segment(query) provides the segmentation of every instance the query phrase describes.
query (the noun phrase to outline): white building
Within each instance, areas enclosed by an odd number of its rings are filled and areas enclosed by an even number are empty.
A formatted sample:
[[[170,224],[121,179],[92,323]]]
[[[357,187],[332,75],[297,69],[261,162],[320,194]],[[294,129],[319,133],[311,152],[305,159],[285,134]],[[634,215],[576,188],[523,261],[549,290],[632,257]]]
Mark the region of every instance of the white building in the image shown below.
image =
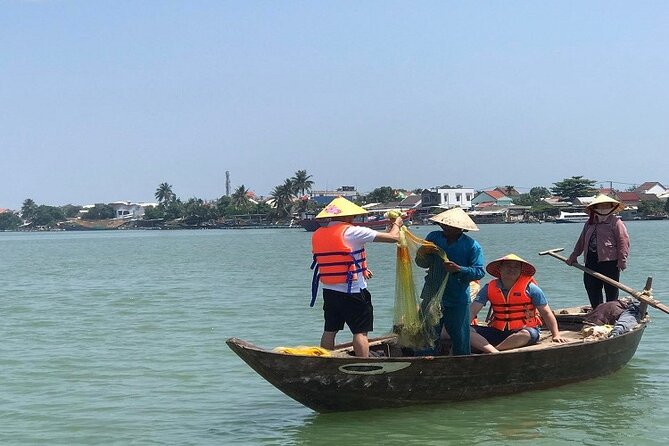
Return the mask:
[[[642,193],[645,194],[651,194],[659,196],[667,192],[668,191],[661,183],[657,182],[645,182],[638,187],[633,190],[638,194]]]
[[[110,205],[115,211],[115,218],[121,218],[138,219],[143,217],[145,213],[145,208],[151,206],[158,206],[158,203],[134,203],[123,201],[111,202]]]
[[[421,193],[421,205],[423,208],[432,207],[440,207],[446,209],[456,207],[460,207],[466,210],[471,208],[472,204],[472,200],[475,192],[473,188],[457,188],[441,189],[438,188],[434,189],[424,189]]]

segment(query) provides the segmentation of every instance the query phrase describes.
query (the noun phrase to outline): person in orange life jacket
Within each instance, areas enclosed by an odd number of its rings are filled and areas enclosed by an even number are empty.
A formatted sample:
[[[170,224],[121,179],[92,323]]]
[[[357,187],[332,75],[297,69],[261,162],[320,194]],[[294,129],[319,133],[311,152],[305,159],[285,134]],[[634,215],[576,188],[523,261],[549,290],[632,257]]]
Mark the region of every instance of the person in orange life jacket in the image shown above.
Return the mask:
[[[347,324],[353,335],[353,347],[356,356],[365,357],[369,356],[368,333],[373,330],[373,308],[366,280],[372,277],[372,271],[367,268],[364,247],[367,242],[377,242],[396,243],[399,238],[399,229],[403,224],[401,216],[394,219],[387,232],[380,232],[364,227],[351,225],[355,216],[368,213],[367,211],[342,197],[336,198],[317,215],[317,219],[329,218],[331,222],[315,231],[312,237],[312,251],[314,255],[314,278],[312,282],[312,307],[315,300],[319,281],[323,288],[324,331],[321,340],[321,348],[334,350],[336,333]]]
[[[572,265],[576,262],[579,255],[585,251],[585,266],[616,281],[620,279],[620,272],[626,268],[630,249],[630,240],[625,226],[621,219],[614,214],[624,209],[624,205],[616,200],[600,193],[587,207],[590,216],[581,233],[571,254],[566,261],[567,265]],[[584,272],[583,279],[584,285],[593,310],[603,302],[602,287],[605,293],[607,302],[617,300],[619,293],[618,288],[588,274]]]
[[[537,316],[537,311],[551,332],[553,342],[563,343],[568,341],[560,336],[557,320],[549,306],[543,292],[536,284],[533,278],[536,268],[513,253],[488,263],[486,271],[496,277],[482,288],[471,306],[470,313],[472,320],[489,300],[493,309],[492,320],[487,327],[477,326],[472,328],[471,343],[473,349],[486,353],[493,353],[535,344],[539,340],[541,320]]]
[[[448,261],[444,261],[437,253],[436,247],[422,246],[416,253],[416,265],[428,269],[421,295],[424,306],[438,290],[447,274],[448,278],[441,298],[442,314],[440,326],[436,328],[435,337],[443,338],[450,337],[452,355],[467,355],[471,353],[470,340],[470,282],[481,278],[485,275],[483,250],[477,241],[465,234],[466,231],[478,231],[478,228],[471,218],[459,207],[448,210],[429,218],[442,229],[430,232],[425,239],[445,251]],[[426,351],[422,354],[438,354],[438,352]]]

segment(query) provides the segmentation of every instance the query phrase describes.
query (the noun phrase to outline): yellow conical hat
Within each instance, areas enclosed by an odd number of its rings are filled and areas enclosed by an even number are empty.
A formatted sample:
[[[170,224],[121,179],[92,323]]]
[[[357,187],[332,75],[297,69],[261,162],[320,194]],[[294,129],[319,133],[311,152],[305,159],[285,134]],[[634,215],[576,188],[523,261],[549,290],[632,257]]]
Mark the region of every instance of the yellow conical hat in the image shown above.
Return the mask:
[[[528,262],[521,258],[515,254],[508,254],[508,255],[490,262],[486,267],[486,271],[493,276],[500,278],[500,266],[503,261],[517,261],[522,264],[521,275],[528,276],[532,276],[536,273],[536,268]]]
[[[369,212],[363,208],[340,196],[331,201],[315,218],[317,219],[324,218],[331,218],[349,216],[366,214]]]
[[[613,212],[618,212],[623,210],[625,206],[618,201],[604,194],[598,194],[595,198],[591,203],[586,206],[588,209],[592,210],[595,205],[605,203],[611,203],[614,209]]]
[[[441,224],[469,231],[478,231],[478,228],[474,222],[465,212],[462,208],[458,207],[447,210],[430,218],[428,220]]]

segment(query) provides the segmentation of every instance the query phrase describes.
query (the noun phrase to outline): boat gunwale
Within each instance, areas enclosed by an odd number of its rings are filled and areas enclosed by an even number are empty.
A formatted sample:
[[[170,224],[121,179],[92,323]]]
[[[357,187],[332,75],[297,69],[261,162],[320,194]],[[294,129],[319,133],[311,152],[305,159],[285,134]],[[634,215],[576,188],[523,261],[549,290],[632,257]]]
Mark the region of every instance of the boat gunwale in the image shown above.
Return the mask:
[[[558,349],[573,348],[580,346],[597,344],[611,341],[618,337],[627,336],[646,328],[650,320],[645,318],[629,331],[612,338],[607,337],[599,339],[587,340],[586,339],[576,340],[566,343],[557,343],[543,346],[537,349],[535,345],[521,347],[492,354],[476,353],[468,355],[457,355],[459,356],[445,355],[409,356],[371,356],[366,358],[362,358],[350,355],[331,355],[325,356],[288,354],[271,350],[263,347],[258,346],[248,341],[236,337],[228,338],[225,343],[230,346],[234,345],[246,350],[250,350],[279,357],[305,358],[329,361],[335,360],[346,361],[358,361],[363,360],[377,362],[400,360],[424,360],[428,361],[441,360],[446,360],[451,361],[460,358],[485,357],[496,357],[502,355],[510,355],[527,352],[553,351]],[[396,337],[392,335],[388,335],[375,338],[371,338],[370,343],[394,339]]]

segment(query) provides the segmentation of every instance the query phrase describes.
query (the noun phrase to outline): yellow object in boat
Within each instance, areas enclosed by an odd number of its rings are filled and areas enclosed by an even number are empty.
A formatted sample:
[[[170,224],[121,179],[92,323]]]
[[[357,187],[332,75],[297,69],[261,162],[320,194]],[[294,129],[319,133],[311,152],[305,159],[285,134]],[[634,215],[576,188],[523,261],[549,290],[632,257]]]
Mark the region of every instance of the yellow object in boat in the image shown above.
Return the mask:
[[[312,346],[298,346],[296,347],[277,347],[273,349],[273,352],[291,355],[306,356],[330,356],[330,351],[326,349],[320,347]]]

